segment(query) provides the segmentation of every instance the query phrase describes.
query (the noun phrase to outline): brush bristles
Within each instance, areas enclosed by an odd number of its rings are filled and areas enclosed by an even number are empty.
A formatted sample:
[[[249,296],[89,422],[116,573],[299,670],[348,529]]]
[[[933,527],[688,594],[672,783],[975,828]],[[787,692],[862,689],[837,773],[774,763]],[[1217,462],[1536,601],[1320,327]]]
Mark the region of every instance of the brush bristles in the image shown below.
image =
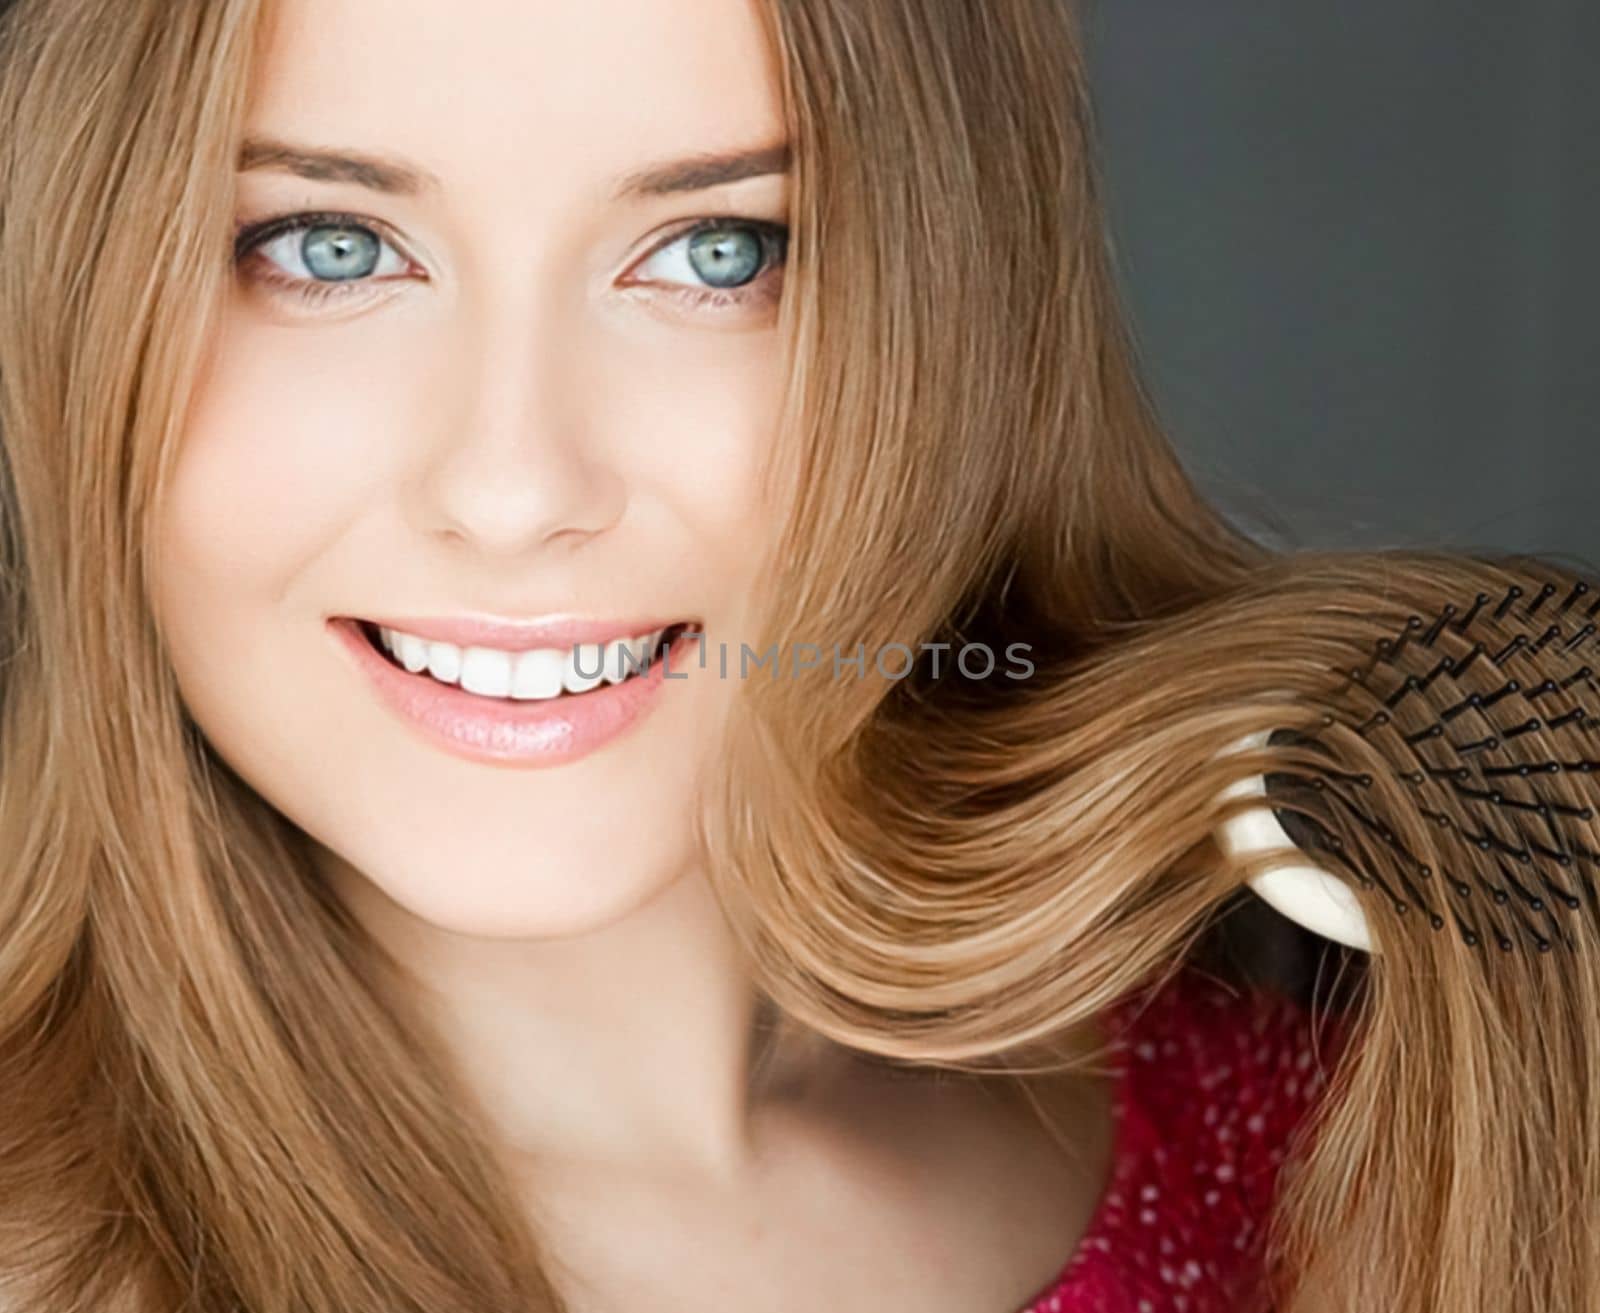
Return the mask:
[[[1397,916],[1421,915],[1433,930],[1453,929],[1466,945],[1543,951],[1576,945],[1574,917],[1600,928],[1600,906],[1594,881],[1600,854],[1594,819],[1600,807],[1600,698],[1590,653],[1600,601],[1579,610],[1588,582],[1536,580],[1444,601],[1431,616],[1411,614],[1396,631],[1375,641],[1369,659],[1341,671],[1327,689],[1321,726],[1309,732],[1278,731],[1269,740],[1294,756],[1264,780],[1274,807],[1298,844],[1327,854],[1329,866],[1383,895]],[[1339,769],[1378,759],[1389,771]]]

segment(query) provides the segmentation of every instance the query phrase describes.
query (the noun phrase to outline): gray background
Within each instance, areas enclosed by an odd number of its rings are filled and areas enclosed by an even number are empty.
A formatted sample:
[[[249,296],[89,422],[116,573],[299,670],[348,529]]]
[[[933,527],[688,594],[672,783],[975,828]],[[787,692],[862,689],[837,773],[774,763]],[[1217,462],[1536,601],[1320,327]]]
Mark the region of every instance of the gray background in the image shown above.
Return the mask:
[[[1600,188],[1595,175],[1600,99],[1600,4],[1595,0],[1528,0],[1477,5],[1466,0],[1078,0],[1088,54],[1113,253],[1146,378],[1174,442],[1203,487],[1253,533],[1285,546],[1425,545],[1555,553],[1593,568],[1600,555],[1595,489],[1600,460],[1594,308],[1600,291]]]

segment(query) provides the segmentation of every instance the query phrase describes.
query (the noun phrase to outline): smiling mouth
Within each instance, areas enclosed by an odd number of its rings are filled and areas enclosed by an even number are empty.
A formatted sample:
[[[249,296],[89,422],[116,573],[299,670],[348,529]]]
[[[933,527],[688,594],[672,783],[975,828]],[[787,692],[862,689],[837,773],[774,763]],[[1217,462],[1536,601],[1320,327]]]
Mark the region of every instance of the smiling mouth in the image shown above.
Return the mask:
[[[665,658],[670,648],[686,634],[703,632],[697,622],[676,622],[662,630],[653,647],[631,662],[613,661],[608,648],[605,667],[621,677],[614,679],[610,673],[585,689],[575,690],[562,685],[558,693],[538,693],[531,697],[488,694],[482,696],[500,697],[508,701],[535,701],[581,697],[590,692],[612,687],[646,675]],[[384,643],[378,624],[354,617],[352,622],[369,645],[387,664],[408,677],[427,680],[450,687],[460,687],[458,661],[456,678],[445,678],[433,672],[433,661],[413,671]],[[571,649],[541,649],[547,660],[549,652],[557,652],[564,660]],[[514,663],[527,654],[510,654]],[[580,681],[588,685],[592,681],[586,677]]]

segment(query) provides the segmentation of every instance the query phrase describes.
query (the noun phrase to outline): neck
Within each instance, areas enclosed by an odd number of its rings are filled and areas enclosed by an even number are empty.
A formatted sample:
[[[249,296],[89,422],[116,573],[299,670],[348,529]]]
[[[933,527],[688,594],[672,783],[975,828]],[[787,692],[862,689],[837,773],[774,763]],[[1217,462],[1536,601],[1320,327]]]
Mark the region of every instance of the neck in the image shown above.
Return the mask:
[[[685,1173],[727,1181],[748,1170],[755,1152],[752,1121],[766,1101],[790,1097],[805,1079],[805,1070],[781,1066],[769,1043],[775,1028],[701,868],[691,866],[643,905],[609,926],[575,936],[543,940],[491,939],[444,930],[407,912],[361,874],[338,862],[329,873],[345,903],[408,971],[425,1017],[436,1026],[494,1141],[515,1165],[595,1167]]]

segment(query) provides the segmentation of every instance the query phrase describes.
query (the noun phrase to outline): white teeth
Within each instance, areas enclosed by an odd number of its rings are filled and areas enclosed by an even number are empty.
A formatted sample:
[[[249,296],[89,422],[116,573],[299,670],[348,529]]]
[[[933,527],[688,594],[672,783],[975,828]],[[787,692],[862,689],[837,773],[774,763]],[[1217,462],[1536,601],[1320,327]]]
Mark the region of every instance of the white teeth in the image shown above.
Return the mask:
[[[602,683],[615,684],[644,670],[666,629],[659,629],[649,634],[603,644],[579,644],[567,649],[536,649],[518,652],[475,646],[462,648],[379,626],[381,644],[411,673],[425,672],[441,682],[458,685],[465,691],[483,696],[537,701],[558,696],[563,690],[576,694],[590,691]]]
[[[462,665],[462,651],[452,645],[429,641],[426,648],[427,654],[427,668],[430,675],[442,682],[451,683],[458,682]]]
[[[646,659],[654,650],[665,630],[661,629],[649,635],[629,640],[619,640],[607,645],[602,676],[606,681],[613,684],[618,683],[630,675],[644,672]]]
[[[603,678],[602,649],[600,644],[583,643],[574,645],[567,653],[562,674],[563,684],[568,692],[581,693],[589,691],[600,684]]]
[[[459,684],[467,691],[493,697],[504,697],[508,695],[512,681],[513,665],[517,658],[505,652],[473,645],[462,651],[459,667]]]
[[[511,686],[511,696],[521,700],[540,700],[555,697],[562,691],[562,681],[565,662],[560,652],[552,649],[539,649],[520,654],[516,659]]]
[[[400,634],[390,630],[382,630],[386,644],[410,673],[418,673],[428,666],[427,642],[408,634]]]

